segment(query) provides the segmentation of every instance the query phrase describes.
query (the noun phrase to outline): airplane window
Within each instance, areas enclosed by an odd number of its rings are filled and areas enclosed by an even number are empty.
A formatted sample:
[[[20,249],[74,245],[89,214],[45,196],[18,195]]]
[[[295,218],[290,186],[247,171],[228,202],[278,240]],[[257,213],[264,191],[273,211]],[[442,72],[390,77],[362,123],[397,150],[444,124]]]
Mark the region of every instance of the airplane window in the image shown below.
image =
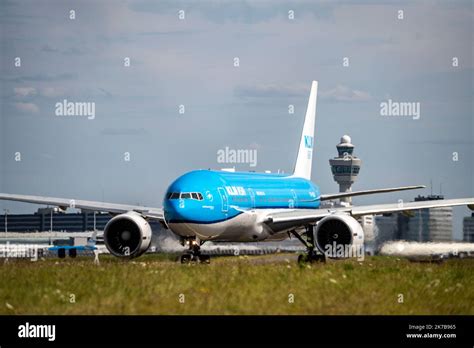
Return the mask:
[[[203,200],[203,197],[201,193],[195,192],[184,192],[178,193],[174,192],[167,195],[168,199],[177,199],[181,198],[182,199],[186,199]]]

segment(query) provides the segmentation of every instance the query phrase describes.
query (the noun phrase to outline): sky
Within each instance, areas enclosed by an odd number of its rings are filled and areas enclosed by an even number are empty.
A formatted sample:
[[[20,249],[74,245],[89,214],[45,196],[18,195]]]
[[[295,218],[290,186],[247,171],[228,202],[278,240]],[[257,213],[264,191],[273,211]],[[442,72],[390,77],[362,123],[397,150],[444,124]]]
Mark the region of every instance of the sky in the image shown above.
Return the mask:
[[[324,193],[338,192],[328,164],[329,158],[336,156],[336,145],[342,135],[349,134],[363,165],[354,190],[421,184],[429,185],[426,190],[378,195],[353,199],[354,204],[388,203],[412,200],[416,194],[429,194],[432,181],[434,194],[441,192],[448,198],[474,197],[473,48],[473,3],[469,1],[146,1],[4,1],[0,2],[0,99],[0,191],[5,192],[160,206],[167,186],[179,175],[194,169],[232,167],[241,170],[292,172],[312,79],[319,81],[313,172],[312,178]],[[257,160],[255,168],[248,163],[219,163],[218,151],[228,149],[257,150]],[[420,116],[383,116],[380,104],[389,101],[419,105]],[[94,103],[95,115],[58,116],[57,103],[70,102]],[[0,201],[0,208],[16,212],[33,212],[38,206]],[[456,208],[454,237],[462,239],[462,217],[471,214],[467,208]]]

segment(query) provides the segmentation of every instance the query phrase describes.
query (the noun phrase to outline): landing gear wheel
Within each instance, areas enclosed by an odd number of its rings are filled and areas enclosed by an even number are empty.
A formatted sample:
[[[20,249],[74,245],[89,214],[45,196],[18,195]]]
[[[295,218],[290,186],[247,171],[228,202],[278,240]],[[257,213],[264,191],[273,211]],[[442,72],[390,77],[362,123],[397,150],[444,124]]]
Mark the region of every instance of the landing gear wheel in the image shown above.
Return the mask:
[[[303,264],[308,262],[310,263],[319,262],[326,263],[326,256],[316,251],[315,247],[313,230],[313,226],[307,226],[305,232],[301,235],[294,231],[289,232],[294,236],[306,247],[307,251],[305,254],[300,254],[298,257],[298,264]]]
[[[302,265],[308,261],[308,255],[306,254],[299,254],[298,257],[298,264]]]
[[[321,254],[311,253],[307,253],[309,254],[300,254],[298,257],[298,264],[311,263],[315,263],[319,262],[324,263],[326,262],[326,258],[325,255]]]
[[[326,261],[326,256],[323,254],[313,254],[311,258],[312,262],[318,262],[325,263]]]
[[[182,256],[181,254],[180,260],[182,264],[186,264],[191,262],[192,256],[193,255],[187,254],[183,254]]]
[[[210,264],[210,256],[208,255],[200,255],[198,256],[200,263],[209,264]]]
[[[189,244],[189,248],[187,252],[181,256],[180,260],[182,264],[193,262],[197,262],[205,264],[209,264],[210,262],[210,255],[205,255],[201,254],[200,249],[200,245],[202,245],[202,243],[197,239],[190,239],[192,240],[188,240]]]

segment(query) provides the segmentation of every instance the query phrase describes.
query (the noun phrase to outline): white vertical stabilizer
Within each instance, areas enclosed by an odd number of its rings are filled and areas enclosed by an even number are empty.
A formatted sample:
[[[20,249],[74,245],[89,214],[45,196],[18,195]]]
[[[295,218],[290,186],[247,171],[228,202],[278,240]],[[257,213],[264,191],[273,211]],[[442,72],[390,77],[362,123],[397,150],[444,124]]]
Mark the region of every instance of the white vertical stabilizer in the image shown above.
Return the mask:
[[[302,132],[296,164],[294,170],[293,176],[304,178],[310,180],[311,176],[312,158],[314,142],[314,134],[316,111],[317,94],[318,84],[317,80],[312,82],[311,90]]]

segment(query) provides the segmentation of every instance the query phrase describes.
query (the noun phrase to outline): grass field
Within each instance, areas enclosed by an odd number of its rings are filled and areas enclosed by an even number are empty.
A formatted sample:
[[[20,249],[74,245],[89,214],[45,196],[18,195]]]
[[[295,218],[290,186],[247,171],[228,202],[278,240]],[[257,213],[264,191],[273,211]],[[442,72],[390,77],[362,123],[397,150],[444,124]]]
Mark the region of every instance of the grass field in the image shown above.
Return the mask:
[[[7,264],[0,260],[0,314],[474,314],[474,259],[449,260],[441,264],[421,263],[412,263],[406,260],[388,257],[367,257],[362,263],[355,260],[330,261],[326,264],[314,264],[310,266],[299,266],[295,260],[296,255],[214,258],[210,265],[181,265],[168,256],[147,255],[131,262],[122,261],[109,256],[101,256],[101,265],[94,265],[91,258],[66,259],[62,260],[50,259],[34,262],[27,260],[9,260]]]

